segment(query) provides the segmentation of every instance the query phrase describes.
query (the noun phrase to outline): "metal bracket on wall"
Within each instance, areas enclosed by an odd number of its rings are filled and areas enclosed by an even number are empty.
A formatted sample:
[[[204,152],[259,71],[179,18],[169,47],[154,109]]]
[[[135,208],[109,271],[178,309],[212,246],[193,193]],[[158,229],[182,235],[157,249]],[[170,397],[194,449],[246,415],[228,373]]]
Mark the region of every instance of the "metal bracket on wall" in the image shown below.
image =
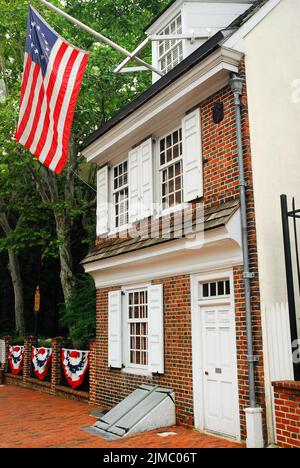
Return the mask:
[[[243,274],[243,278],[246,279],[253,279],[255,276],[256,275],[252,272],[246,272],[246,270]]]
[[[247,362],[251,362],[256,363],[260,360],[259,359],[257,355],[251,355],[249,356],[248,354],[247,358]]]
[[[246,180],[240,180],[239,182],[239,186],[244,186],[245,188],[249,188],[250,186],[250,182]]]

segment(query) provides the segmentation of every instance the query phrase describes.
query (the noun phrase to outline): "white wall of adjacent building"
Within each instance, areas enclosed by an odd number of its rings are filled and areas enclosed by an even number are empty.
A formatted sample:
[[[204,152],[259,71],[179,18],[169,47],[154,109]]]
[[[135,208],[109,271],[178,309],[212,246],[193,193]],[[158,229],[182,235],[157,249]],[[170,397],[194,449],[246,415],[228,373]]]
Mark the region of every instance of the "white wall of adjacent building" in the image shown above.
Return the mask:
[[[244,38],[243,47],[245,53],[252,157],[257,236],[257,241],[261,299],[264,322],[264,341],[266,354],[272,354],[265,364],[270,407],[272,398],[269,382],[274,379],[291,377],[291,367],[287,365],[282,367],[280,360],[287,362],[286,348],[287,336],[275,324],[287,321],[287,297],[280,203],[280,194],[286,194],[290,200],[294,195],[298,208],[300,208],[300,55],[299,51],[300,37],[300,0],[281,0],[269,14]],[[273,359],[277,350],[281,349],[277,360]],[[300,332],[300,317],[298,304],[298,321]],[[276,318],[277,313],[282,314],[282,318]],[[273,418],[270,410],[268,418]],[[300,238],[300,221],[299,226],[299,240]],[[274,351],[274,346],[279,348]]]
[[[300,55],[299,51],[300,37],[300,0],[282,0],[246,37],[244,43],[246,58],[246,72],[248,96],[254,187],[261,296],[264,303],[270,304],[287,301],[280,205],[280,194],[286,194],[289,198],[295,196],[300,208]]]

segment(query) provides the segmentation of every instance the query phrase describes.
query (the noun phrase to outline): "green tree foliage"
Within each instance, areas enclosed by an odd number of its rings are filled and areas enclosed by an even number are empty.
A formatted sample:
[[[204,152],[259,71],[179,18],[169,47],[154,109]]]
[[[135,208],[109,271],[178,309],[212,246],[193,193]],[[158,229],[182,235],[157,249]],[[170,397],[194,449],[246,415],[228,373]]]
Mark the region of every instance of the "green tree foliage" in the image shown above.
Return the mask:
[[[73,44],[90,52],[90,57],[75,113],[69,152],[69,163],[59,178],[40,165],[25,149],[15,142],[13,137],[17,122],[19,97],[24,56],[28,0],[0,0],[0,79],[4,80],[8,99],[0,104],[0,210],[9,220],[11,229],[8,235],[0,225],[0,249],[19,254],[22,250],[27,252],[40,244],[42,257],[57,257],[60,267],[60,280],[65,301],[77,300],[76,281],[77,263],[85,255],[87,247],[93,240],[95,229],[95,192],[85,185],[80,178],[95,188],[96,167],[86,163],[80,153],[80,148],[86,136],[107,120],[118,110],[151,84],[151,73],[129,74],[115,74],[114,69],[124,56],[73,25],[59,15],[48,9],[37,0],[30,2],[57,32]],[[144,38],[143,27],[167,4],[167,0],[50,0],[54,4],[131,51]],[[143,52],[143,58],[150,61],[150,47]]]
[[[77,278],[76,289],[76,296],[61,306],[60,313],[60,325],[68,330],[68,334],[73,346],[82,349],[88,346],[90,342],[95,336],[96,324],[95,317],[96,297],[94,283],[92,279],[86,275],[83,275]]]

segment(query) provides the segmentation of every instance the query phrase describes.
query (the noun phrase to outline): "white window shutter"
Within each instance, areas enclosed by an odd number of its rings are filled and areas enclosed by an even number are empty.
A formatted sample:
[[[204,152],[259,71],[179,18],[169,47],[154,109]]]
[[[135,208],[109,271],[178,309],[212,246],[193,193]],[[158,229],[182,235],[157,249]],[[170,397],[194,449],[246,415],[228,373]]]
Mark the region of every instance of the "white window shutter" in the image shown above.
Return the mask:
[[[148,316],[148,352],[149,370],[154,373],[164,373],[164,337],[163,314],[163,284],[158,284],[149,286],[148,291],[148,307],[149,311]]]
[[[97,225],[96,229],[97,235],[101,235],[108,232],[108,165],[97,171]]]
[[[153,214],[153,147],[152,138],[151,138],[141,144],[140,149],[140,195],[141,207],[140,218],[145,218]]]
[[[129,203],[129,222],[131,223],[136,221],[139,219],[140,203],[140,185],[139,162],[139,146],[129,152],[128,157],[128,181]]]
[[[201,126],[200,119],[200,109],[198,108],[185,116],[182,120],[182,132],[183,154],[183,180],[184,202],[188,202],[203,196],[203,181],[202,158]]]
[[[109,292],[108,299],[108,365],[115,368],[121,368],[122,366],[122,308],[121,304],[122,294],[120,290]]]

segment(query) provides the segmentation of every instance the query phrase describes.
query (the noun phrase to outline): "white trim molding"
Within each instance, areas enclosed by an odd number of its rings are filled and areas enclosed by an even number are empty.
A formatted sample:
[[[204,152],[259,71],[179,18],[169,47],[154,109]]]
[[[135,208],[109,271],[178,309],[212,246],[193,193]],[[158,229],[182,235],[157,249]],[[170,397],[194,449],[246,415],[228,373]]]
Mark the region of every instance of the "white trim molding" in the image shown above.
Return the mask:
[[[82,153],[88,161],[100,165],[119,157],[120,151],[124,154],[150,134],[155,136],[159,133],[169,131],[168,127],[162,129],[162,122],[167,122],[171,128],[180,121],[182,115],[193,107],[228,84],[230,72],[238,72],[238,66],[243,54],[225,47],[221,47],[185,74],[123,120],[102,136],[85,148]]]
[[[155,278],[160,278],[183,274],[187,274],[220,268],[227,268],[242,264],[241,235],[239,216],[239,209],[225,226],[204,232],[204,236],[187,239],[183,238],[169,241],[136,251],[84,264],[85,272],[93,277],[97,289],[114,286],[126,285],[150,281]]]

